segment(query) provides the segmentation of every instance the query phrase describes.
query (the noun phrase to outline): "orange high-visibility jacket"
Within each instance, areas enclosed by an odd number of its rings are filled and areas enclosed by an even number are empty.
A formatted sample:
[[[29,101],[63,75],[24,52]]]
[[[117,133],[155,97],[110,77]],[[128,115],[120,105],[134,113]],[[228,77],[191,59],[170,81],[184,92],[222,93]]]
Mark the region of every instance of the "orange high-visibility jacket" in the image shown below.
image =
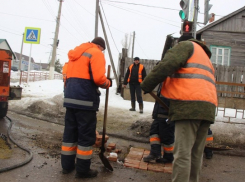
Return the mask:
[[[62,70],[63,78],[64,84],[66,80],[67,69],[68,65],[68,63],[67,61],[64,65]]]
[[[138,78],[139,83],[143,82],[142,81],[142,71],[144,67],[142,64],[139,64]],[[129,67],[129,76],[127,82],[129,83],[131,76],[132,68],[134,64],[131,64]]]
[[[105,64],[106,64],[105,60],[104,55],[100,49],[98,48],[96,44],[90,43],[85,43],[78,46],[73,50],[70,50],[68,54],[69,60],[67,72],[67,76],[65,92],[64,105],[66,107],[82,109],[87,110],[98,110],[100,99],[99,100],[100,93],[98,87],[107,89],[110,85],[110,80],[106,78],[105,73],[106,73]]]
[[[214,70],[211,62],[208,56],[198,44],[194,42],[192,42],[194,49],[193,55],[189,58],[185,66],[177,71],[176,73],[169,77],[165,80],[162,88],[161,93],[166,98],[174,100],[193,101],[202,101],[211,103],[217,106],[217,96],[215,84]]]

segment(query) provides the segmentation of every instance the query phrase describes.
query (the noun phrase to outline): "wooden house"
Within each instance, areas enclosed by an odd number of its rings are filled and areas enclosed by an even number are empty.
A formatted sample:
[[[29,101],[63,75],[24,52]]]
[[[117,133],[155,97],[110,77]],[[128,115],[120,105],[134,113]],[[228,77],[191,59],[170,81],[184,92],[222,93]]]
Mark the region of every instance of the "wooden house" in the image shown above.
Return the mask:
[[[203,40],[210,49],[212,53],[211,62],[218,65],[233,66],[245,66],[245,6],[218,20],[213,22],[196,32],[197,39]]]

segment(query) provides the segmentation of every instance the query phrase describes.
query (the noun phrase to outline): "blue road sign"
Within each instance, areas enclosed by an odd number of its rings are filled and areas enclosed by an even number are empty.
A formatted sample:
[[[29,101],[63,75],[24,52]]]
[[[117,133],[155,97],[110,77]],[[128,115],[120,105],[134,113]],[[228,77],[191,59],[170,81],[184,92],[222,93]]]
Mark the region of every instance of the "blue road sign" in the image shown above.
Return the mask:
[[[39,44],[40,42],[40,38],[41,30],[40,28],[26,27],[25,30],[24,42],[27,43],[35,44]]]

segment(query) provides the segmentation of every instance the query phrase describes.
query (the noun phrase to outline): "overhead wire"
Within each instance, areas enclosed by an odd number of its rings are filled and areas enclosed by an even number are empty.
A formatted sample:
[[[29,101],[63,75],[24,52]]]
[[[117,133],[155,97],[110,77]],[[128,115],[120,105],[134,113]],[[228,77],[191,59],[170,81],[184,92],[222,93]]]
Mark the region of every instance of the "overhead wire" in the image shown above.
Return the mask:
[[[21,34],[19,34],[11,32],[1,29],[0,30],[2,31],[16,35],[21,36],[23,35]]]
[[[52,7],[50,10],[50,6],[49,8],[48,3],[47,5],[45,0],[42,0],[43,3],[48,11],[51,15],[52,17],[56,17],[54,11],[53,13]]]
[[[104,10],[102,5],[100,2],[102,9],[106,22],[107,25],[112,39],[116,48],[118,52],[119,53],[120,53],[117,47],[114,39],[109,26],[108,23]]]
[[[117,8],[130,12],[135,14],[135,12],[139,12],[140,13],[136,13],[144,16],[145,16],[145,13],[133,10],[132,9],[119,7],[115,5],[111,5],[113,4],[102,2],[105,4],[116,7]],[[147,17],[153,19],[157,21],[158,21],[171,25],[179,28],[179,24],[178,26],[176,25],[175,25],[165,22],[162,21],[151,17]],[[140,45],[140,44],[135,37],[136,42],[143,53],[145,55],[148,59],[148,57]],[[156,17],[156,16],[148,14],[151,16]],[[159,18],[158,16],[157,18]],[[168,21],[170,21],[169,19]]]
[[[73,1],[76,2],[81,8],[82,6],[82,10],[83,9],[93,16],[95,17],[95,14],[94,14],[90,12],[86,9],[80,4],[75,0]]]
[[[33,17],[29,16],[25,16],[21,15],[13,14],[8,13],[0,12],[0,14],[4,14],[12,16],[21,17],[31,19],[35,19],[39,20],[46,21],[54,22],[54,20],[49,20],[38,18]]]
[[[66,29],[66,30],[69,34],[73,36],[73,38],[78,39],[80,38],[78,38],[73,34],[64,26],[62,25],[64,24],[60,23],[61,26]],[[72,28],[73,26],[74,30],[76,30],[78,33],[79,34],[81,33],[68,21],[64,15],[61,16],[67,20],[67,21],[71,26]]]
[[[107,3],[104,4],[107,4],[111,6],[115,7],[119,9],[121,9],[125,11],[132,12],[130,13],[142,15],[146,17],[153,19],[157,21],[159,21],[166,24],[176,27],[180,28],[179,27],[179,25],[175,25],[167,22],[164,22],[164,21],[153,18],[146,16],[145,15],[145,13],[134,10],[127,8],[128,9],[120,7],[119,7],[115,5]],[[153,16],[152,14],[151,16]],[[169,19],[168,21],[170,21]]]
[[[179,11],[179,9],[168,8],[164,7],[156,6],[141,4],[134,3],[124,2],[116,1],[108,0],[104,0],[102,1],[107,1],[116,3],[120,3],[133,5],[142,6],[154,8],[164,9],[171,10]]]
[[[67,8],[67,11],[65,11],[71,18],[72,16],[72,20],[76,23],[76,26],[80,28],[79,29],[78,31],[77,28],[72,25],[76,30],[78,33],[79,35],[81,32],[82,31],[85,36],[88,37],[89,37],[87,33],[87,31],[86,26],[82,26],[84,27],[80,26],[85,24],[82,22],[81,24],[81,20],[82,20],[80,16],[77,12],[77,9],[72,7],[69,3],[68,1],[68,6],[65,7],[70,9],[70,12]],[[70,22],[69,22],[70,24],[72,23]],[[86,31],[84,31],[85,29]],[[70,13],[71,12],[73,13]]]
[[[146,57],[147,58],[149,58],[144,51],[137,40],[135,36],[135,39],[141,50],[144,54]]]

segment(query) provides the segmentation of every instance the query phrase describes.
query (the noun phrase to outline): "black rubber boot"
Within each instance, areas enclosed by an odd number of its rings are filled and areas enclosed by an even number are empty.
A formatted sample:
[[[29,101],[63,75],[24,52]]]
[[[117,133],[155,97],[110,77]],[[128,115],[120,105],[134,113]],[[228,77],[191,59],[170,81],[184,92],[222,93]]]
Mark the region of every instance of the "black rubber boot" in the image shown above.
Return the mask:
[[[129,111],[136,111],[135,108],[135,102],[131,102],[131,109],[130,107]]]
[[[92,178],[97,176],[98,172],[99,171],[91,169],[87,172],[84,172],[80,173],[82,172],[77,172],[75,176],[77,178]]]
[[[157,162],[155,161],[161,158],[161,156],[157,156],[150,154],[142,159],[144,160],[142,161],[147,162]]]
[[[164,158],[161,158],[155,161],[158,163],[172,163],[174,159],[173,154],[174,153],[165,153],[163,157]]]
[[[139,105],[140,112],[138,112],[142,114],[143,112],[143,104],[144,103],[140,104]]]
[[[205,158],[208,159],[212,159],[213,155],[213,151],[212,150],[205,147],[204,151],[205,155]]]
[[[66,170],[68,169],[62,169],[62,173],[64,174],[68,174],[72,172],[75,168],[75,167],[71,169]]]
[[[143,161],[146,162],[157,162],[155,161],[161,158],[161,145],[157,144],[151,144],[151,150],[149,155],[143,158]]]

